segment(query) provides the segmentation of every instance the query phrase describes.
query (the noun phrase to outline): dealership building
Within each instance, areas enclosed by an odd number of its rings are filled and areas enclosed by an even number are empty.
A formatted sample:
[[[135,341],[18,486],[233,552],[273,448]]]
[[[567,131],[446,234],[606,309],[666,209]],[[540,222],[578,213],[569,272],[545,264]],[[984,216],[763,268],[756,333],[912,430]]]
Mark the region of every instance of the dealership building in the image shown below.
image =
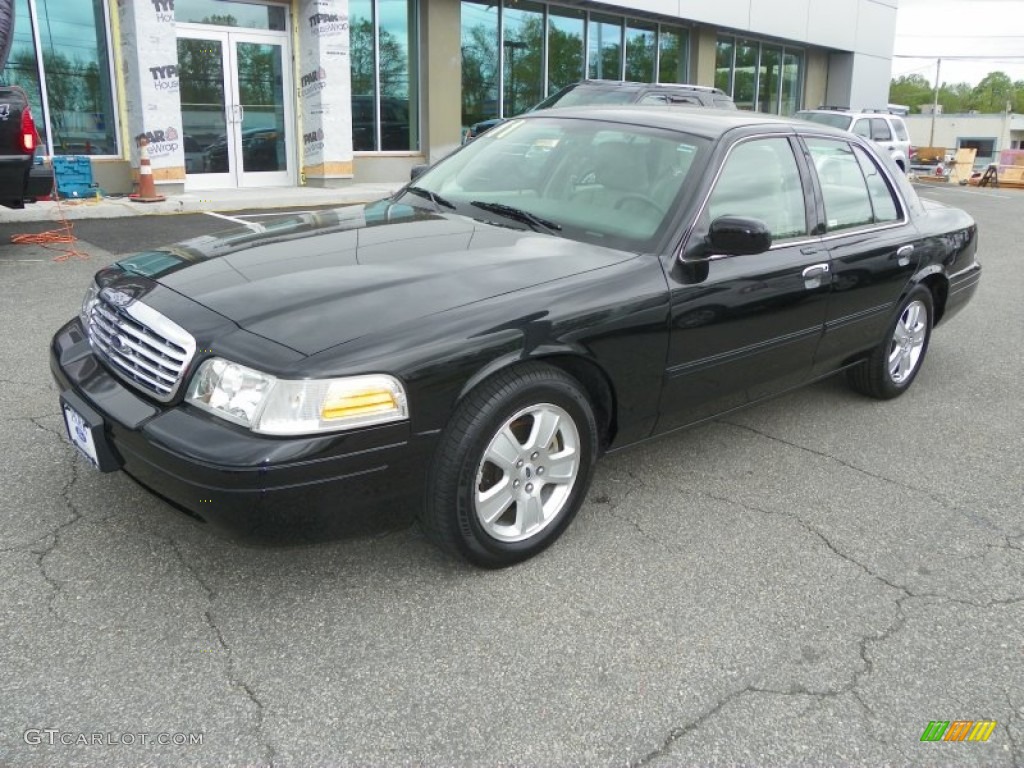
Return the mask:
[[[158,190],[166,194],[237,187],[326,186],[406,179],[410,166],[435,160],[458,146],[466,126],[488,117],[516,115],[565,85],[584,78],[693,83],[723,88],[741,108],[783,115],[824,104],[871,108],[887,104],[897,0],[625,0],[621,3],[514,0],[16,0],[15,38],[2,82],[21,85],[29,93],[46,155],[90,155],[94,181],[107,192],[129,192],[138,167],[140,138],[146,137]]]

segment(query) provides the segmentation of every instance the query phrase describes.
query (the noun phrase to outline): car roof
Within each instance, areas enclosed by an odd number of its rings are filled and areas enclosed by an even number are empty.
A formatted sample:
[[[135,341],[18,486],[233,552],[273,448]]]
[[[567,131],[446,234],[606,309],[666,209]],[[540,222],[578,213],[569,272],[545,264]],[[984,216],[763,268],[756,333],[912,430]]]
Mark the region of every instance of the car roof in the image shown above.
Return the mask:
[[[831,114],[854,116],[868,116],[898,118],[902,117],[886,110],[874,109],[864,109],[858,110],[841,107],[820,107],[812,109],[803,109],[798,111],[802,113]]]
[[[698,91],[698,92],[723,94],[725,92],[715,87],[694,84],[676,83],[655,83],[619,80],[597,79],[586,79],[570,85],[577,87],[584,86],[593,86],[613,88],[636,88],[659,89],[687,91]]]
[[[714,138],[730,130],[761,127],[771,130],[783,130],[820,133],[839,136],[849,140],[851,133],[803,120],[747,111],[681,107],[669,109],[662,106],[624,105],[608,106],[588,106],[553,108],[533,113],[527,113],[511,119],[567,118],[601,120],[684,132],[707,138]]]

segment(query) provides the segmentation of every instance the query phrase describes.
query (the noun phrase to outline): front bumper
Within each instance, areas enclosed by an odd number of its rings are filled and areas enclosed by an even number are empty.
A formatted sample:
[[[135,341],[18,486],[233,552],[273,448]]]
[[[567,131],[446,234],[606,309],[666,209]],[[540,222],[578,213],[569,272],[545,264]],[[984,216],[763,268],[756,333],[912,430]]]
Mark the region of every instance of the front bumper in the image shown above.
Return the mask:
[[[123,469],[128,475],[193,518],[243,539],[271,543],[315,541],[390,527],[410,520],[420,502],[434,437],[411,435],[408,424],[388,425],[332,435],[281,439],[257,435],[185,404],[160,406],[135,393],[110,374],[95,356],[77,318],[60,329],[53,338],[50,353],[51,371],[60,389],[72,403],[80,402],[102,419],[101,437],[111,449],[113,467]]]

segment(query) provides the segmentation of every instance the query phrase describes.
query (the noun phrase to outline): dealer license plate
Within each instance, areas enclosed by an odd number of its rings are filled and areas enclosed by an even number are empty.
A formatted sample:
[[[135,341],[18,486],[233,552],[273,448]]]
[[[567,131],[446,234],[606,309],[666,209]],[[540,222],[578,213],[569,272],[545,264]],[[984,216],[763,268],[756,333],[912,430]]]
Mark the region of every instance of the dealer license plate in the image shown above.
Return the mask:
[[[69,405],[64,404],[64,413],[68,435],[70,440],[75,446],[89,461],[95,469],[99,466],[96,448],[91,430],[84,418]]]

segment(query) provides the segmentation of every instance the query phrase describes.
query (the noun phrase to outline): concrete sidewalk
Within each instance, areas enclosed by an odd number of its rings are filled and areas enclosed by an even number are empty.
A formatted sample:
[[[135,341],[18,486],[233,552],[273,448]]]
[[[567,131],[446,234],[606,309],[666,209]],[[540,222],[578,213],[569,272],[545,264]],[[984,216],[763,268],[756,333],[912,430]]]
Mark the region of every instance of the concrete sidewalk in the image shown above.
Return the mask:
[[[59,202],[40,202],[29,204],[22,210],[13,210],[0,207],[0,223],[44,221],[59,221],[62,215],[69,220],[93,219],[204,212],[230,212],[243,210],[337,206],[369,202],[386,197],[402,186],[402,182],[390,183],[354,184],[341,188],[328,189],[309,187],[235,189],[200,191],[171,196],[159,203],[139,203],[130,201],[127,197],[108,197],[97,199],[67,200]]]

